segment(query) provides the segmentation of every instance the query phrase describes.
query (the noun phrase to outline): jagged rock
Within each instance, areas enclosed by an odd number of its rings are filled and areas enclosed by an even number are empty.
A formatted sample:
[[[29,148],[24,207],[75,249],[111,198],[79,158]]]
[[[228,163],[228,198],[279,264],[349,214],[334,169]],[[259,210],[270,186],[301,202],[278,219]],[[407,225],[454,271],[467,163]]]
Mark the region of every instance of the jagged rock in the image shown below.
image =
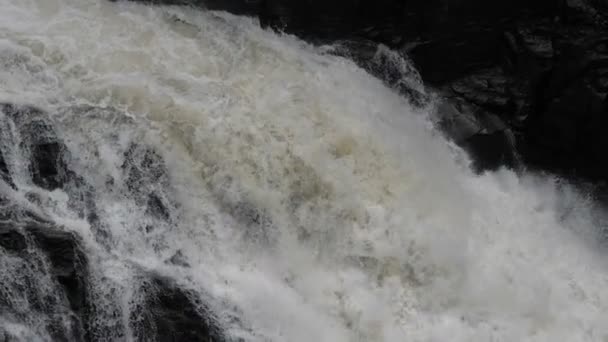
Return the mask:
[[[515,110],[515,104],[510,96],[508,86],[509,81],[497,70],[485,70],[473,75],[471,75],[456,81],[451,84],[451,91],[468,102],[491,111],[501,113],[508,113]]]
[[[4,103],[0,105],[0,109],[5,115],[13,120],[21,136],[23,149],[30,152],[30,171],[33,183],[44,189],[53,190],[61,187],[69,180],[71,176],[67,167],[64,154],[66,150],[65,146],[60,142],[54,130],[47,114],[38,108]]]
[[[29,316],[36,315],[44,318],[43,326],[46,334],[56,341],[83,341],[85,337],[85,327],[88,321],[88,310],[86,286],[87,268],[85,255],[80,249],[78,239],[72,234],[63,232],[51,223],[27,219],[28,216],[35,217],[36,215],[17,215],[23,217],[20,222],[3,222],[0,226],[0,254],[3,249],[11,253],[14,258],[0,278],[0,310],[10,318],[19,321],[27,322]],[[23,309],[16,303],[28,303]],[[43,266],[48,263],[49,267]]]
[[[608,46],[605,39],[608,29],[599,18],[602,12],[596,11],[591,16],[588,7],[570,7],[563,3],[557,20],[549,16],[524,17],[494,26],[494,30],[498,33],[488,46],[499,53],[499,58],[489,54],[482,56],[483,63],[472,63],[458,72],[452,71],[448,74],[436,72],[437,76],[427,74],[421,67],[422,77],[441,87],[442,93],[453,101],[460,100],[473,105],[475,109],[470,114],[478,122],[497,115],[513,131],[516,141],[517,152],[528,166],[554,171],[579,178],[601,181],[608,179],[608,164],[602,156],[608,145],[604,132],[608,127],[606,120],[608,88]],[[488,158],[495,160],[504,160],[502,138],[481,135],[468,140],[463,146],[477,158],[481,158],[476,165],[484,165]],[[469,52],[469,42],[442,44],[440,38],[431,38],[429,44],[453,55],[464,54],[469,58],[474,58]],[[413,58],[417,65],[426,66],[434,72],[444,67],[444,61],[428,59],[428,55],[418,55],[414,49]],[[450,48],[451,44],[457,44],[458,51]],[[492,146],[495,152],[487,151],[488,146]],[[482,144],[477,148],[470,146],[477,143]],[[461,75],[453,79],[452,74]]]
[[[27,247],[26,239],[22,234],[9,225],[2,223],[0,226],[0,246],[6,250],[14,253],[18,253],[24,251]]]
[[[59,284],[63,287],[68,298],[71,309],[76,313],[84,316],[87,304],[86,285],[86,279],[88,271],[86,258],[77,238],[74,234],[61,231],[54,227],[45,226],[37,224],[28,224],[25,229],[34,239],[37,245],[48,258],[52,267],[52,271]]]
[[[62,159],[62,151],[64,148],[57,142],[52,142],[48,143],[35,144],[31,147],[32,159],[32,178],[34,183],[41,187],[49,190],[53,190],[61,187],[66,180],[64,163]]]
[[[137,335],[137,340],[154,341],[162,341],[185,342],[193,341],[210,342],[219,342],[224,340],[217,323],[194,292],[182,289],[168,279],[152,275],[141,290],[145,297],[140,310],[132,313],[131,320]]]

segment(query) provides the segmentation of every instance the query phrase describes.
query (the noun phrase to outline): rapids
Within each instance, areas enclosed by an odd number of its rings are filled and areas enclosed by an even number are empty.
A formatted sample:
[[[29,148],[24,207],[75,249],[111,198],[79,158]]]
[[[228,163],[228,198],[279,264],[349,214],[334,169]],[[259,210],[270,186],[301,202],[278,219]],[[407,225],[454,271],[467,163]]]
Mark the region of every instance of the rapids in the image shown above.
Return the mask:
[[[252,19],[186,8],[93,0],[0,0],[0,101],[34,106],[49,113],[56,131],[69,151],[69,168],[87,182],[101,223],[96,227],[77,213],[74,186],[48,191],[33,184],[15,134],[3,113],[0,149],[6,157],[16,190],[3,183],[0,191],[14,201],[25,203],[82,239],[91,274],[89,290],[96,303],[95,320],[110,331],[105,340],[138,340],[129,313],[136,309],[140,270],[155,272],[199,293],[229,339],[251,341],[608,341],[608,255],[602,239],[606,218],[587,195],[551,176],[516,174],[507,169],[475,176],[470,170],[468,157],[433,128],[433,104],[419,108],[345,58],[331,55],[326,47],[314,47],[294,37],[264,30]],[[143,181],[133,185],[123,171],[126,158],[146,158],[144,150],[133,149],[133,141],[153,147],[166,166],[166,174],[144,176]],[[31,316],[25,323],[0,310],[0,330],[23,341],[50,341],[40,317]],[[20,275],[23,268],[0,247],[0,285]],[[139,192],[153,191],[165,207],[161,217],[142,209]],[[38,281],[42,288],[52,282],[41,274]],[[405,62],[407,82],[416,83]],[[29,202],[27,193],[36,193],[40,200]],[[167,262],[179,255],[179,264]]]

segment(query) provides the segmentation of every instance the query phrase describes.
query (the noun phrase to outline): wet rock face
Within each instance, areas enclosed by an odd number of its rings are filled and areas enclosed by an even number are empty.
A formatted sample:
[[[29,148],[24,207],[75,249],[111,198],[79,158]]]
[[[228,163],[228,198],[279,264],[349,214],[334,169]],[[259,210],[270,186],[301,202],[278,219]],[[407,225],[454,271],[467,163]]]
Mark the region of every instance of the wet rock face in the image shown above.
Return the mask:
[[[10,178],[8,168],[3,156],[1,152],[0,153],[0,179],[4,180],[6,183],[11,184],[12,184],[12,182]]]
[[[608,171],[608,163],[603,156],[603,152],[608,146],[608,140],[605,133],[608,123],[608,51],[605,37],[582,37],[563,48],[560,55],[543,76],[539,86],[535,91],[535,105],[528,118],[524,133],[527,140],[527,156],[531,162],[560,170],[572,165],[576,175],[593,179],[604,180]],[[556,158],[550,159],[545,155],[549,150]]]
[[[136,333],[132,338],[137,341],[223,341],[223,336],[215,317],[195,292],[184,289],[176,284],[149,271],[141,270],[142,294],[138,307],[109,298],[99,297],[99,280],[93,273],[95,258],[81,236],[54,222],[51,215],[45,215],[47,208],[43,205],[52,191],[62,191],[69,199],[66,203],[83,221],[91,224],[98,248],[110,248],[104,241],[113,237],[103,234],[103,218],[95,204],[95,190],[84,175],[79,175],[70,168],[70,151],[56,130],[51,115],[37,108],[8,104],[0,104],[0,183],[0,235],[0,321],[22,326],[31,334],[25,336],[13,336],[0,325],[0,341],[42,340],[63,341],[90,341],[127,340],[125,323],[130,325]],[[172,204],[162,190],[170,184],[163,157],[151,147],[138,142],[132,144],[125,154],[122,168],[124,183],[124,195],[135,202],[155,226],[151,225],[147,233],[159,226],[171,224]],[[169,261],[182,267],[190,267],[180,253]],[[24,192],[22,200],[12,192]]]
[[[31,146],[32,160],[33,161],[32,166],[33,180],[36,185],[49,190],[59,188],[65,180],[66,175],[60,173],[64,167],[62,166],[63,162],[61,159],[61,151],[63,147],[57,142],[50,142],[46,143],[38,143]]]
[[[11,120],[17,131],[11,133],[5,128],[11,126],[3,125],[5,129],[1,132],[3,136],[9,136],[4,141],[5,145],[0,151],[9,151],[14,146],[7,146],[10,144],[19,145],[19,155],[28,155],[29,171],[32,183],[47,190],[53,190],[64,186],[71,176],[66,166],[65,155],[66,149],[62,142],[60,141],[48,119],[42,111],[36,108],[28,106],[19,106],[11,104],[0,104],[0,110],[7,120]],[[5,158],[0,158],[0,175],[13,186]]]
[[[25,230],[33,239],[36,247],[42,251],[47,257],[51,267],[51,271],[57,281],[63,288],[69,302],[71,308],[76,314],[80,316],[84,314],[87,307],[86,288],[87,266],[86,258],[78,239],[74,234],[63,232],[55,228],[48,224],[40,224],[39,223],[26,225]]]
[[[139,340],[146,341],[154,338],[158,341],[190,341],[213,342],[222,341],[221,333],[217,328],[216,323],[212,320],[195,293],[180,288],[170,280],[158,276],[154,276],[145,282],[140,291],[143,293],[142,312],[132,312],[132,321]]]
[[[433,80],[448,98],[462,100],[473,106],[475,115],[483,117],[496,116],[506,124],[506,130],[514,134],[516,150],[526,165],[586,180],[605,182],[608,169],[608,163],[601,156],[607,145],[604,131],[608,128],[606,120],[608,91],[606,75],[608,52],[605,46],[606,27],[603,23],[600,11],[590,15],[587,8],[572,8],[565,6],[555,18],[523,18],[512,22],[498,30],[500,38],[496,40],[500,52],[498,60],[490,56],[476,68],[472,68],[463,76],[452,79],[448,77]],[[464,45],[461,54],[466,53],[468,45]]]
[[[0,279],[0,310],[6,314],[9,320],[24,322],[37,318],[42,329],[56,341],[84,341],[86,332],[84,328],[89,320],[88,312],[89,304],[87,300],[86,281],[88,272],[85,257],[77,237],[73,234],[62,231],[49,222],[35,222],[24,217],[19,221],[3,222],[0,226],[0,259],[4,267]]]
[[[608,31],[605,8],[596,2],[581,1],[575,2],[556,1],[537,4],[536,10],[544,7],[547,11],[537,11],[533,8],[514,7],[522,14],[517,17],[505,15],[493,24],[474,19],[462,28],[446,32],[431,32],[423,43],[412,48],[409,52],[425,81],[434,86],[451,102],[467,103],[465,111],[457,111],[457,115],[466,115],[467,110],[476,120],[486,121],[490,118],[497,118],[505,124],[501,130],[505,135],[514,137],[513,150],[526,166],[546,170],[581,179],[604,182],[608,179],[608,163],[601,156],[607,145],[604,131],[608,128],[606,120],[607,107],[606,64],[608,57],[605,41]],[[490,136],[479,136],[479,132],[469,138],[461,139],[461,145],[471,152],[477,165],[486,165],[490,168],[510,163],[505,156],[504,145],[499,143],[483,144]],[[479,130],[488,130],[488,126],[482,123]],[[450,56],[448,61],[438,56]]]
[[[22,234],[15,230],[9,225],[0,225],[0,246],[7,251],[12,253],[16,253],[23,252],[27,247],[27,243],[25,238]]]

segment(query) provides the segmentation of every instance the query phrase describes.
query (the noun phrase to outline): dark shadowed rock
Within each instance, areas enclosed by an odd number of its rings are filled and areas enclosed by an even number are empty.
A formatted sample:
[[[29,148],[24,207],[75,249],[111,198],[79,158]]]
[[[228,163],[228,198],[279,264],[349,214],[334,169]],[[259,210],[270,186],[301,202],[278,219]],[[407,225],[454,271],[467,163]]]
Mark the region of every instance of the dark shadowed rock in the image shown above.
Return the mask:
[[[497,131],[489,134],[476,134],[466,139],[462,146],[473,156],[473,166],[476,171],[480,172],[484,170],[494,170],[502,166],[513,167],[517,166],[517,158],[514,151],[514,147],[511,140],[506,132],[502,131]]]
[[[80,249],[78,239],[72,234],[61,232],[57,226],[40,221],[34,222],[19,214],[25,222],[3,222],[0,226],[0,253],[3,248],[17,258],[12,262],[22,266],[17,270],[6,270],[0,277],[0,311],[19,321],[27,321],[28,316],[35,315],[42,317],[45,331],[55,341],[85,341],[85,327],[88,321],[87,311],[86,292],[87,262],[84,254]],[[19,307],[16,303],[27,302],[27,307]],[[51,279],[50,285],[45,279]],[[45,274],[48,269],[50,274]]]
[[[33,237],[36,244],[48,258],[52,267],[52,271],[54,276],[63,288],[69,302],[72,311],[82,318],[85,324],[87,320],[87,286],[86,281],[88,272],[87,261],[86,257],[75,234],[61,231],[54,227],[45,226],[37,224],[30,224],[24,228]]]
[[[508,18],[491,26],[493,33],[488,44],[483,44],[489,50],[485,55],[474,53],[480,41],[461,39],[468,35],[458,31],[431,34],[425,45],[419,45],[410,50],[413,59],[420,68],[423,79],[437,86],[441,93],[451,101],[461,101],[478,108],[470,112],[476,122],[486,117],[497,116],[505,123],[515,139],[515,151],[529,167],[553,171],[572,177],[600,181],[608,179],[608,162],[602,156],[608,145],[605,132],[608,128],[606,99],[608,95],[607,63],[608,51],[606,44],[607,28],[601,11],[589,12],[589,7],[570,7],[569,3],[564,2],[558,5],[558,11]],[[510,162],[497,135],[472,135],[463,145],[477,159],[476,166],[487,166]],[[460,60],[461,67],[448,66],[444,73],[445,62],[437,57],[443,55]],[[443,43],[441,36],[455,33],[460,37],[461,41],[451,39]],[[475,33],[483,31],[478,23],[472,23]],[[424,52],[431,47],[436,50],[432,52]],[[478,62],[469,62],[478,57]]]
[[[29,164],[29,171],[31,174],[32,182],[42,188],[49,190],[53,190],[62,187],[72,176],[70,174],[66,164],[65,157],[66,148],[57,136],[50,119],[47,113],[37,108],[31,106],[8,104],[0,104],[0,110],[9,118],[13,121],[21,137],[21,148],[29,153],[30,157]],[[3,172],[1,163],[0,162],[0,176]]]
[[[0,226],[0,246],[6,250],[11,252],[16,253],[24,251],[27,247],[27,245],[25,237],[13,227],[7,224],[3,223]]]
[[[8,184],[12,186],[14,186],[12,182],[12,180],[10,176],[7,164],[1,151],[0,152],[0,179],[4,181]]]
[[[147,214],[157,218],[161,220],[168,221],[170,218],[170,214],[169,210],[163,202],[163,201],[157,194],[152,193],[148,197],[146,212]]]
[[[0,246],[7,250],[11,252],[16,252],[15,253],[24,251],[27,247],[25,237],[15,230],[9,229],[6,227],[0,227]]]
[[[608,93],[608,52],[605,48],[606,38],[590,39],[581,36],[580,40],[571,42],[562,49],[560,58],[556,60],[536,91],[534,110],[527,119],[524,134],[527,143],[525,153],[527,160],[532,164],[590,179],[605,180],[608,174],[608,162],[604,156],[608,143],[606,132],[608,128],[608,113],[606,99]]]
[[[62,157],[62,152],[64,148],[57,142],[49,142],[47,143],[33,144],[31,148],[32,158],[32,179],[35,184],[48,190],[53,190],[61,187],[66,180],[65,164]]]
[[[141,290],[145,296],[140,312],[133,312],[131,320],[140,340],[183,342],[195,341],[208,342],[218,342],[224,340],[216,321],[204,306],[196,293],[182,289],[175,284],[171,280],[156,276],[152,276],[145,284]]]

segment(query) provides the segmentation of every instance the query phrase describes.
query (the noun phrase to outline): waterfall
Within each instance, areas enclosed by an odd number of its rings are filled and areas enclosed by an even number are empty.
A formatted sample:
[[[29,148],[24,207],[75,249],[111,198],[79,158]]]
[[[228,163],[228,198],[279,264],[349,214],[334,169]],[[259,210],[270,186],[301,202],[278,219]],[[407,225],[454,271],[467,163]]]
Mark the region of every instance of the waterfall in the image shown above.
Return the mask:
[[[608,259],[602,237],[607,219],[588,195],[554,176],[500,170],[477,175],[471,171],[469,157],[434,128],[432,117],[434,103],[419,105],[348,60],[286,34],[263,30],[254,19],[175,6],[158,6],[94,0],[2,0],[0,15],[0,213],[0,337],[10,341],[199,341],[306,341],[602,341],[608,339]],[[405,59],[394,61],[407,71],[401,84],[422,87]]]

